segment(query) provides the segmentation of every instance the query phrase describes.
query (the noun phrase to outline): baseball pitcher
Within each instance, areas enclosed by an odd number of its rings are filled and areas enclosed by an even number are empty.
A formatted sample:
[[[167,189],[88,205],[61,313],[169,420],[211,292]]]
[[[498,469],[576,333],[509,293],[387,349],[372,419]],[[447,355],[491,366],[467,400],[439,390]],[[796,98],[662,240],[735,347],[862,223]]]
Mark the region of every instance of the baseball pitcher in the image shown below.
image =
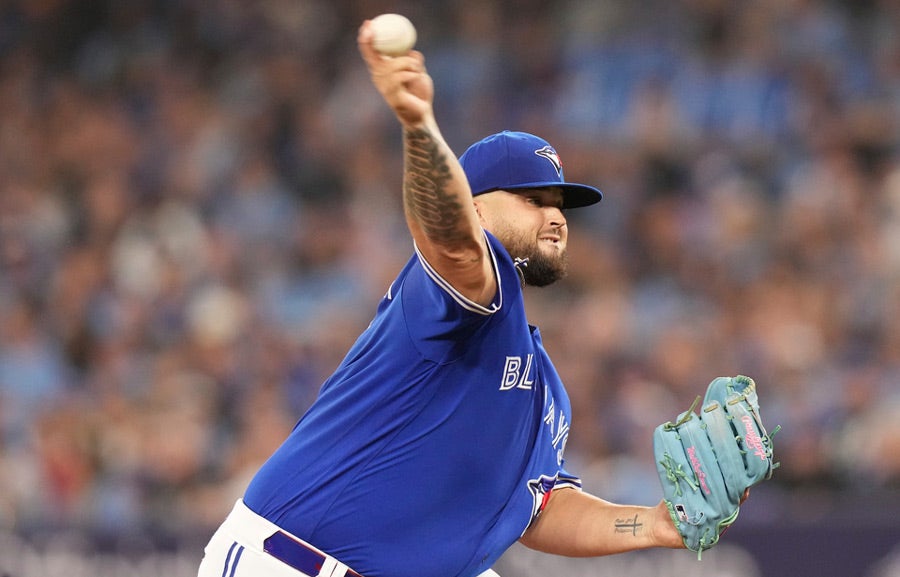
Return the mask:
[[[523,298],[524,287],[549,285],[566,275],[568,230],[565,211],[598,203],[602,195],[595,187],[565,181],[560,157],[550,143],[529,133],[505,131],[476,142],[457,159],[441,136],[432,107],[434,88],[420,51],[388,58],[374,51],[369,20],[361,25],[357,44],[376,88],[395,114],[401,128],[404,151],[403,206],[411,238],[411,258],[386,291],[371,321],[290,435],[261,468],[207,547],[199,577],[472,577],[492,574],[491,566],[516,540],[539,551],[572,556],[597,556],[651,547],[685,548],[669,502],[649,507],[616,505],[583,492],[578,475],[566,468],[565,447],[571,424],[571,407],[563,382],[543,346],[540,330],[527,321]],[[624,518],[635,530],[615,531]]]

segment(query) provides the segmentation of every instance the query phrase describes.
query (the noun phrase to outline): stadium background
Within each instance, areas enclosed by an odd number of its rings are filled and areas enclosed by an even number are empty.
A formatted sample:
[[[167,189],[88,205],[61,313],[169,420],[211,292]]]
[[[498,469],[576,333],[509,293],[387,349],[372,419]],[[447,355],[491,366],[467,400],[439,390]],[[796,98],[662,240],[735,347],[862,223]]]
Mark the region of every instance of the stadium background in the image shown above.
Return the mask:
[[[643,552],[598,561],[536,557],[516,546],[497,567],[508,576],[593,574],[882,577],[900,576],[900,289],[900,2],[893,0],[611,0],[408,2],[329,0],[0,0],[0,576],[192,576],[204,542],[262,459],[279,442],[361,328],[412,247],[399,209],[400,157],[398,126],[369,83],[354,43],[360,20],[385,11],[403,12],[415,22],[437,89],[436,111],[444,134],[457,152],[485,134],[507,128],[535,131],[557,145],[569,179],[597,184],[606,194],[600,207],[570,214],[573,275],[558,287],[528,294],[530,310],[567,382],[576,412],[566,457],[592,490],[609,499],[650,505],[661,497],[650,453],[650,429],[685,407],[713,376],[740,372],[758,379],[766,421],[783,425],[775,446],[783,466],[773,480],[757,489],[723,544],[698,563],[684,552]]]

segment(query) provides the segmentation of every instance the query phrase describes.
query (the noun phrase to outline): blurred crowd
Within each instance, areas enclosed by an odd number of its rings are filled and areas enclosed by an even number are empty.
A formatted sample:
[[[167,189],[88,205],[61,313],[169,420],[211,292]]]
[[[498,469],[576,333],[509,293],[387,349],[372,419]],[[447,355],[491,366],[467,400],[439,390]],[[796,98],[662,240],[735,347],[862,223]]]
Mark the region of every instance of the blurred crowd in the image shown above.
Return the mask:
[[[566,456],[587,484],[606,498],[653,504],[661,496],[649,446],[653,427],[683,411],[715,375],[748,374],[758,381],[765,421],[783,426],[775,438],[780,467],[768,490],[773,495],[887,492],[900,488],[900,53],[900,2],[893,0],[408,1],[314,0],[0,0],[0,527],[24,531],[78,527],[110,532],[204,530],[219,523],[256,468],[283,438],[374,312],[375,305],[413,249],[399,206],[402,164],[399,127],[371,84],[354,43],[360,21],[386,11],[403,12],[415,22],[436,90],[435,114],[454,151],[502,128],[531,131],[555,143],[568,179],[595,184],[605,193],[601,204],[569,214],[571,275],[557,286],[527,291],[529,311],[568,386],[576,413]]]

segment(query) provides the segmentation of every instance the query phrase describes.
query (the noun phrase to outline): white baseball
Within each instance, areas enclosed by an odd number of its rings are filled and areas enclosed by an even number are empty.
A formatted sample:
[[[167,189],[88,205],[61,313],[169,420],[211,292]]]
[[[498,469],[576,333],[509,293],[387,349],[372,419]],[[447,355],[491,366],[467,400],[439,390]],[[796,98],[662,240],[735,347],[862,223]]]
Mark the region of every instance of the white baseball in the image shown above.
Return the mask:
[[[374,33],[373,40],[373,46],[375,50],[384,55],[393,57],[403,55],[409,52],[415,44],[417,37],[416,29],[409,19],[399,14],[389,13],[379,15],[372,19],[371,24]]]

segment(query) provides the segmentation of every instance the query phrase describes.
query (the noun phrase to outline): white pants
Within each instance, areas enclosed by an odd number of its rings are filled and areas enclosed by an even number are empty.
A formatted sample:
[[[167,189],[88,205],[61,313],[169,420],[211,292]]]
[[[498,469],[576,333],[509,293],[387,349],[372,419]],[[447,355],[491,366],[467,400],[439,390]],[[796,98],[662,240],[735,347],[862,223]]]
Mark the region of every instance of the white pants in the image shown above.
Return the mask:
[[[232,511],[212,537],[204,551],[204,556],[199,568],[198,577],[356,577],[358,574],[333,557],[322,552],[311,545],[288,533],[253,512],[238,499]],[[292,566],[266,551],[266,542],[279,533],[280,542],[285,543],[309,563],[295,563],[298,567],[309,568],[305,570]],[[494,571],[488,570],[478,577],[499,577]]]
[[[355,577],[356,573],[339,561],[281,529],[253,512],[238,499],[232,511],[212,537],[205,549],[204,556],[199,568],[198,577]],[[275,536],[279,537],[280,549],[294,554],[295,567],[266,551],[266,543]]]

